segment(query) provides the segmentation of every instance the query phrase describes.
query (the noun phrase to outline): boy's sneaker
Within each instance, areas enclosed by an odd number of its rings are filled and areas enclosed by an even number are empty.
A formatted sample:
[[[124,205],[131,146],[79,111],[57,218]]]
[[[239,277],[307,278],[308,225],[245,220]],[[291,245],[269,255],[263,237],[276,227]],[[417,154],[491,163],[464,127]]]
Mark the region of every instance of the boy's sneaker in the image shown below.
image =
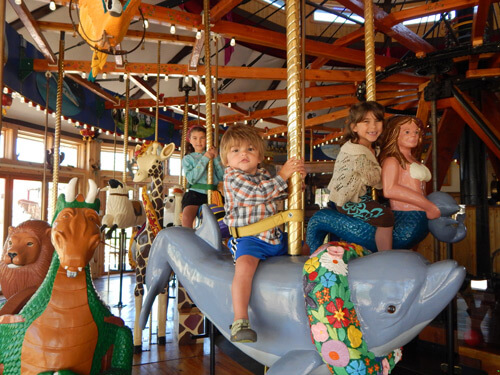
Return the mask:
[[[257,335],[255,331],[250,328],[250,324],[248,319],[241,319],[234,321],[230,328],[231,328],[231,342],[248,343],[257,341]]]

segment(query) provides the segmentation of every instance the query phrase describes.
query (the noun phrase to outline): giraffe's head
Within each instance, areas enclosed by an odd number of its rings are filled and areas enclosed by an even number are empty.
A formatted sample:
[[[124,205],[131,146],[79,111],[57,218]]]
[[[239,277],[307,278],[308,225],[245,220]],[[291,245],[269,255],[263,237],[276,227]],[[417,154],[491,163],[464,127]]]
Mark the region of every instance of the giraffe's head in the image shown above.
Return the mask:
[[[163,161],[170,157],[175,149],[175,144],[171,143],[165,146],[161,149],[160,143],[156,142],[147,142],[141,146],[142,145],[137,145],[135,151],[137,162],[139,168],[133,180],[135,182],[140,182],[146,180],[149,176],[154,176],[161,170]]]

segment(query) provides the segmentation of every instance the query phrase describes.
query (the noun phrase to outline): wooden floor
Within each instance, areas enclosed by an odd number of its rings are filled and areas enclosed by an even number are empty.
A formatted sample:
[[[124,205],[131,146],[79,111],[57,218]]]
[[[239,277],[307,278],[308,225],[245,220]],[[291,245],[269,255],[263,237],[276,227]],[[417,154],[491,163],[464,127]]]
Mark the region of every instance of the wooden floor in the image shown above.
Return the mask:
[[[153,374],[184,375],[209,375],[210,371],[209,338],[203,339],[204,343],[178,346],[174,339],[173,334],[176,322],[173,321],[175,304],[171,298],[167,314],[167,342],[165,346],[156,345],[156,331],[151,336],[152,344],[148,346],[149,329],[145,330],[143,336],[146,340],[143,345],[143,353],[134,355],[132,374],[137,375]],[[94,280],[94,284],[104,302],[108,304],[113,314],[122,318],[127,326],[134,328],[134,304],[133,293],[135,282],[133,275],[125,274],[123,278],[122,294],[121,301],[124,306],[120,308],[116,307],[120,301],[119,289],[120,279],[118,275],[112,275],[108,281],[108,277],[104,277]],[[238,364],[216,347],[216,375],[250,375],[254,374]],[[154,328],[157,322],[153,321]]]

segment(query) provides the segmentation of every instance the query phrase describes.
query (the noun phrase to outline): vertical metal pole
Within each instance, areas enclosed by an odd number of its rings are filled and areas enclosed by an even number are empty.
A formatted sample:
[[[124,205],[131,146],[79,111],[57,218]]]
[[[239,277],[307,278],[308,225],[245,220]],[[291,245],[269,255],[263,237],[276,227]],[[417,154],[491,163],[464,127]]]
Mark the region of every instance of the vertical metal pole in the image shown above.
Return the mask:
[[[447,373],[452,375],[454,374],[455,350],[455,345],[454,334],[455,330],[454,323],[454,299],[448,305],[446,311],[447,328],[446,331],[446,339],[447,355],[448,369]],[[453,259],[452,248],[452,244],[448,242],[446,246],[447,250],[447,259]]]
[[[185,155],[186,149],[186,140],[188,124],[188,110],[189,96],[189,92],[187,89],[185,92],[185,100],[183,118],[183,125],[182,132],[180,158],[182,164],[182,160]],[[182,172],[179,177],[179,182],[182,186],[185,191],[187,186],[187,181],[185,175],[184,176]],[[181,80],[183,79],[182,77]]]
[[[376,101],[375,72],[375,50],[374,46],[375,42],[374,32],[373,15],[373,5],[372,0],[365,0],[364,12],[365,24],[365,52],[366,96],[366,100],[371,101]]]
[[[65,32],[61,30],[60,37],[59,48],[58,71],[57,96],[56,103],[56,116],[54,138],[53,168],[53,187],[51,201],[51,212],[55,214],[56,203],[57,199],[58,189],[59,156],[60,144],[61,120],[62,110],[62,90],[64,75],[64,68],[63,64],[64,60],[65,38]],[[48,102],[47,104],[47,110],[48,108]]]
[[[218,82],[218,75],[219,59],[218,42],[219,38],[217,34],[214,39],[216,55],[215,59],[216,63],[215,68],[215,76],[214,74],[215,79],[214,96],[215,111],[215,115],[214,126],[215,124],[214,133],[214,138],[213,143],[214,147],[218,148],[219,140],[219,114],[218,91],[219,87]]]
[[[128,143],[128,139],[129,117],[129,105],[130,85],[129,76],[127,73],[126,82],[126,97],[125,110],[124,133],[123,158],[123,169],[122,180],[123,184],[126,184],[127,176],[127,161]]]
[[[300,7],[300,0],[288,0],[286,3],[286,23],[287,45],[287,91],[288,145],[288,158],[295,157],[299,160],[303,158],[303,98],[301,95],[302,87],[301,73],[302,75],[301,56]],[[299,209],[304,210],[304,203],[302,189],[302,176],[298,173],[294,173],[290,179],[288,206],[289,209]],[[303,222],[290,222],[288,228],[288,253],[291,255],[300,255],[302,250],[303,228]]]
[[[161,42],[162,41],[158,40],[157,53],[157,70],[156,101],[155,123],[155,142],[159,141],[158,140],[159,118],[159,112],[160,82],[160,58],[161,46]]]
[[[0,58],[0,88],[2,96],[3,94],[3,85],[4,65],[5,61],[4,60],[4,54],[3,52],[5,47],[4,43],[5,39],[5,20],[6,0],[0,0],[0,51],[2,52]],[[1,135],[3,124],[3,109],[2,102],[0,99],[0,135]]]
[[[432,141],[431,140],[432,148],[432,191],[434,192],[438,190],[438,175],[437,152],[438,148],[437,139],[437,107],[435,97],[431,102],[431,116],[430,114]],[[434,236],[434,257],[433,261],[435,262],[440,260],[440,245],[438,240]],[[434,82],[436,77],[433,77]]]
[[[206,97],[206,145],[207,149],[213,146],[212,117],[212,87],[210,55],[210,38],[211,34],[210,29],[210,0],[203,0],[204,8],[204,12],[203,16],[205,31],[204,35],[205,39],[205,75]],[[210,160],[207,167],[207,184],[213,184],[213,160]],[[208,204],[212,204],[212,195],[210,190],[207,192]]]

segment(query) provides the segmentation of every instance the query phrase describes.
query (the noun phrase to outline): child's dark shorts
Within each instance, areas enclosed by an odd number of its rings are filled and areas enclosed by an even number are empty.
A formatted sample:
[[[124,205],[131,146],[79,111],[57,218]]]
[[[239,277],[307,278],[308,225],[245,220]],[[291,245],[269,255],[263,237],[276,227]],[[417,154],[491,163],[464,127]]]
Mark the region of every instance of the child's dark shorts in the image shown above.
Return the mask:
[[[390,227],[394,226],[394,216],[391,209],[375,201],[373,201],[369,195],[363,195],[359,203],[349,202],[340,207],[336,206],[337,210],[342,213],[352,217],[358,218],[376,227]]]
[[[183,209],[187,206],[193,205],[196,206],[200,206],[204,204],[207,204],[208,202],[207,194],[202,193],[195,191],[189,190],[191,191],[186,192],[183,197],[182,200],[182,209]]]

